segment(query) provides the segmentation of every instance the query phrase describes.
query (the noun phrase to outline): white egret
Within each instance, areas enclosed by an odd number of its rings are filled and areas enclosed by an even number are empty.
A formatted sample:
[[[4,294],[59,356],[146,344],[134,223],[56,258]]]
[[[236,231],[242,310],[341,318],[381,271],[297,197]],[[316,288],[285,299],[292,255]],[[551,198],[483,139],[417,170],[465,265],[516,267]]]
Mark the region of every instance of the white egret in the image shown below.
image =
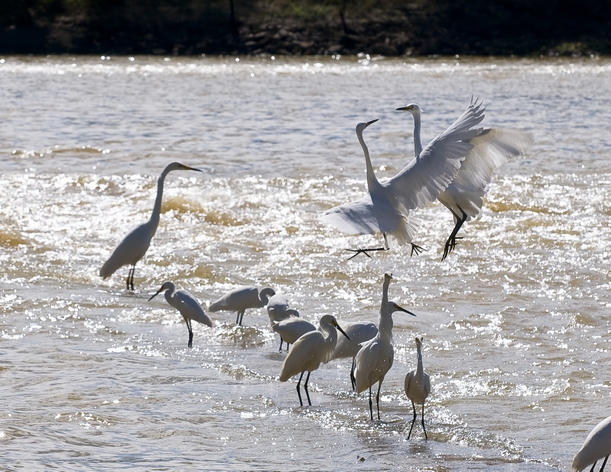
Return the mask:
[[[148,299],[150,301],[161,292],[165,292],[164,294],[166,301],[180,312],[184,319],[188,329],[189,335],[188,348],[192,347],[193,334],[191,320],[194,320],[209,327],[213,326],[212,320],[204,311],[197,300],[192,294],[185,290],[177,290],[174,283],[169,281],[164,283],[158,291]]]
[[[304,385],[304,388],[310,407],[311,403],[307,386],[311,372],[319,368],[321,363],[326,363],[332,359],[332,355],[337,339],[337,333],[336,329],[346,336],[345,332],[339,326],[335,317],[331,315],[325,315],[319,320],[320,327],[320,331],[316,330],[307,333],[298,338],[284,360],[279,377],[280,382],[285,382],[294,375],[301,374],[297,386],[297,391],[301,407],[303,404],[300,391],[301,381],[305,372],[308,372]]]
[[[430,379],[428,374],[424,371],[422,359],[422,344],[423,338],[415,338],[417,349],[417,368],[407,373],[405,377],[404,386],[406,395],[411,401],[413,409],[413,418],[407,440],[410,439],[411,433],[417,416],[415,404],[422,405],[421,423],[427,440],[428,438],[425,427],[424,412],[425,401],[430,392]]]
[[[269,298],[276,294],[272,288],[265,288],[260,291],[254,286],[242,286],[230,291],[209,306],[209,311],[214,312],[222,310],[229,311],[233,311],[237,312],[236,324],[241,326],[245,310],[251,308],[260,308],[265,306],[268,302]]]
[[[361,344],[361,347],[354,359],[355,367],[354,371],[356,392],[358,394],[369,388],[369,403],[371,420],[373,420],[372,395],[371,389],[372,385],[378,382],[378,389],[376,399],[378,415],[378,419],[380,419],[379,405],[379,398],[381,386],[386,375],[393,363],[394,353],[394,349],[392,343],[392,330],[393,324],[392,315],[389,309],[388,296],[388,288],[393,276],[387,273],[384,276],[381,308],[379,314],[379,323],[378,332],[374,338]]]
[[[466,140],[473,147],[466,156],[453,180],[442,192],[437,195],[437,199],[450,210],[453,215],[455,224],[454,228],[445,244],[442,260],[456,247],[457,234],[463,224],[478,216],[483,204],[483,199],[487,192],[495,170],[502,165],[509,159],[525,153],[532,143],[532,136],[528,133],[514,130],[494,128],[479,128],[474,136]],[[397,111],[407,111],[412,114],[414,121],[414,149],[416,160],[425,153],[428,147],[423,150],[420,137],[422,109],[416,104],[411,104],[397,109]],[[472,98],[471,102],[465,112],[479,117],[478,123],[484,118],[485,106],[476,98]]]
[[[574,472],[579,472],[583,470],[591,464],[593,465],[589,472],[593,472],[598,459],[605,458],[599,472],[602,472],[607,462],[608,458],[611,453],[611,415],[598,424],[589,434],[578,452],[574,456],[572,464],[572,468]]]
[[[360,349],[360,344],[375,337],[378,332],[378,328],[373,322],[348,322],[343,324],[345,332],[350,338],[339,337],[337,341],[333,356],[334,359],[343,358],[352,358],[353,360],[350,375],[353,391],[355,387],[355,382],[354,371],[355,367],[354,358]],[[415,314],[405,309],[392,300],[388,304],[388,309],[391,314],[397,311],[401,311],[416,317]]]
[[[282,346],[282,339],[287,345],[287,349],[290,344],[294,344],[301,336],[311,331],[315,331],[316,327],[311,323],[306,320],[293,316],[292,316],[283,320],[273,323],[272,330],[280,335],[281,339],[280,351]]]
[[[134,282],[133,282],[136,263],[144,257],[156,232],[160,218],[164,181],[168,173],[175,170],[189,170],[201,172],[201,170],[184,165],[177,162],[173,162],[166,167],[158,178],[157,187],[157,194],[152,213],[150,219],[145,223],[140,225],[131,231],[119,244],[105,263],[100,270],[99,274],[103,279],[107,279],[116,271],[127,264],[131,266],[126,280],[127,290],[134,290]]]
[[[436,137],[420,154],[398,173],[387,181],[379,182],[374,172],[367,147],[364,142],[362,134],[365,129],[377,120],[357,124],[356,133],[365,157],[368,191],[368,195],[356,201],[335,207],[325,212],[321,217],[321,221],[347,233],[358,234],[373,234],[381,232],[384,238],[384,247],[369,249],[356,249],[354,257],[360,253],[368,254],[370,250],[389,250],[387,235],[392,236],[400,245],[411,244],[413,253],[418,253],[423,249],[412,242],[416,226],[408,219],[410,210],[423,207],[434,201],[445,188],[452,182],[459,170],[462,162],[473,147],[468,141],[481,133],[481,129],[472,129],[483,120],[483,112],[475,107],[469,107],[447,130]]]
[[[289,308],[289,303],[288,299],[285,295],[277,293],[270,298],[267,305],[267,309],[272,329],[275,323],[291,317],[299,317],[299,313],[297,310]],[[280,335],[280,346],[279,351],[282,351],[283,338]],[[287,351],[289,347],[289,343],[287,341]]]

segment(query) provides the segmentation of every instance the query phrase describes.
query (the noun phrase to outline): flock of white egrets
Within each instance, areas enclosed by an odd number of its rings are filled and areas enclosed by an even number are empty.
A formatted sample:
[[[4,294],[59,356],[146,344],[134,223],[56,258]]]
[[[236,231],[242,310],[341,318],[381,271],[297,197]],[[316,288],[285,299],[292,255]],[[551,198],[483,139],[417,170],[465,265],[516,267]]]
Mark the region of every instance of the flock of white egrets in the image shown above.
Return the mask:
[[[361,199],[329,209],[320,217],[321,221],[342,231],[353,234],[383,234],[383,247],[353,249],[354,256],[389,249],[389,235],[400,245],[411,245],[411,254],[419,254],[422,248],[414,242],[415,226],[410,219],[410,211],[425,207],[437,200],[451,211],[455,225],[444,246],[442,261],[456,248],[458,233],[463,224],[479,215],[494,171],[509,159],[524,154],[533,142],[529,133],[514,130],[478,127],[484,118],[485,109],[478,99],[473,98],[464,113],[448,128],[423,148],[420,139],[422,109],[414,103],[396,110],[410,112],[414,120],[414,158],[395,176],[382,182],[377,179],[363,135],[363,131],[378,120],[357,124],[356,133],[365,157],[368,193]],[[288,300],[270,288],[239,287],[229,292],[209,306],[208,312],[227,310],[237,312],[236,324],[241,326],[245,309],[267,307],[272,329],[280,335],[280,352],[283,342],[292,345],[282,365],[279,380],[283,382],[299,374],[297,389],[300,405],[303,406],[300,387],[303,376],[307,371],[304,387],[309,406],[308,382],[311,372],[335,358],[352,358],[351,381],[357,394],[369,389],[370,416],[373,421],[372,386],[379,383],[376,397],[377,415],[380,420],[379,399],[381,385],[393,362],[394,351],[392,342],[393,312],[400,311],[414,315],[388,299],[388,289],[392,276],[387,273],[384,277],[378,326],[370,322],[346,323],[342,329],[333,315],[322,315],[318,328],[300,317],[296,310],[289,308]],[[135,228],[122,240],[100,270],[100,276],[106,279],[123,266],[130,265],[126,282],[127,290],[134,290],[135,265],[144,257],[159,224],[164,181],[168,173],[175,170],[201,170],[175,162],[168,165],[159,176],[156,200],[149,221]],[[179,311],[185,320],[189,333],[188,347],[192,347],[193,335],[192,320],[212,327],[212,321],[192,294],[184,290],[177,290],[173,282],[165,282],[150,299],[163,292],[168,303]],[[592,463],[592,472],[597,461],[604,457],[603,470],[611,449],[611,416],[592,431],[573,461],[573,471],[580,471]],[[405,392],[413,406],[413,417],[408,436],[409,440],[417,416],[416,405],[422,405],[422,426],[427,439],[424,418],[424,404],[430,392],[430,378],[423,370],[422,355],[422,338],[416,338],[417,368],[405,376]]]

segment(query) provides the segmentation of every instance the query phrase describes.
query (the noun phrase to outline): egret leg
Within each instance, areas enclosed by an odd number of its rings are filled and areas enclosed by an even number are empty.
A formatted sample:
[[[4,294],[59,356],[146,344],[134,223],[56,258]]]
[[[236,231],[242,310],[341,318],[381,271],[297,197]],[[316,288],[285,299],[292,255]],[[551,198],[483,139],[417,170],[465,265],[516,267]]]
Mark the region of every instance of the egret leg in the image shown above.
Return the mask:
[[[186,322],[189,334],[188,348],[192,348],[193,333],[191,324],[190,320],[186,320]]]
[[[456,220],[455,226],[453,230],[445,244],[444,253],[442,257],[442,261],[446,258],[451,251],[455,249],[456,245],[456,239],[462,239],[457,237],[458,232],[466,220],[468,216],[462,209],[459,205],[458,208],[461,212],[463,216],[459,216],[452,211],[453,214]]]
[[[377,411],[378,417],[379,422],[380,420],[380,416],[379,399],[382,382],[383,378],[382,380],[381,378],[378,384],[378,389],[376,397]]]
[[[372,396],[371,385],[369,388],[369,399],[370,415],[371,421],[373,421],[373,417],[372,400]]]
[[[593,464],[591,470],[590,468],[590,472],[594,472],[596,464],[597,464],[597,462],[596,460]]]
[[[410,243],[412,247],[411,250],[410,256],[411,258],[414,254],[414,253],[418,256],[421,252],[426,251],[426,250],[419,246],[413,243]]]
[[[415,406],[413,401],[412,400],[413,413],[413,417],[408,435],[407,439],[409,440],[412,432],[413,427],[415,423],[417,415]]]
[[[300,389],[300,385],[303,375],[305,371],[301,373],[296,389],[297,389],[297,391],[300,403],[300,406],[303,407],[302,396],[301,398]]]
[[[242,325],[243,317],[245,310],[241,310],[243,311],[238,311],[236,321],[236,325]]]
[[[131,291],[134,291],[134,285],[133,280],[135,269],[135,265],[132,265],[129,270],[128,275],[126,281],[127,289],[129,292],[131,287]]]
[[[609,457],[609,456],[608,454],[605,458],[600,470],[600,472],[603,472],[604,469],[606,464]]]
[[[352,249],[348,249],[346,250],[356,253],[347,259],[350,260],[360,254],[364,254],[368,257],[371,258],[369,252],[378,251],[385,251],[389,249],[382,247],[378,247],[380,248],[364,248]]]
[[[304,387],[308,401],[310,407],[312,405],[310,399],[308,389],[308,383],[311,371],[310,373],[309,371],[304,384]]]
[[[282,352],[283,339],[284,338],[280,337],[280,343],[279,352]],[[288,348],[288,342],[287,344],[287,350]]]
[[[424,409],[425,407],[423,402],[422,409],[422,425],[425,436],[425,439],[428,440],[428,436],[426,432],[425,426],[424,413]]]
[[[355,375],[354,374],[356,363],[355,358],[353,358],[352,363],[352,365],[350,375],[351,382],[352,386],[352,390],[355,391],[356,383]]]

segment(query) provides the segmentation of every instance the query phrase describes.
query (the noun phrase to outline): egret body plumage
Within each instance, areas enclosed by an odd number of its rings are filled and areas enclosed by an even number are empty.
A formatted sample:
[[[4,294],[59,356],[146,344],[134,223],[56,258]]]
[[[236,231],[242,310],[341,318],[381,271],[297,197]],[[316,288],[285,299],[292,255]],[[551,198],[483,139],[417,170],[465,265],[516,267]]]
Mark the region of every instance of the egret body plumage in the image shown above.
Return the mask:
[[[300,405],[303,406],[300,390],[301,381],[305,372],[308,373],[304,384],[304,388],[310,407],[311,403],[307,386],[311,372],[319,368],[321,363],[326,363],[332,359],[333,350],[337,340],[337,329],[345,336],[347,336],[339,326],[335,317],[331,315],[325,315],[319,320],[320,330],[310,331],[298,338],[284,360],[279,377],[280,381],[284,382],[295,375],[300,374],[297,389]]]
[[[149,301],[161,292],[165,292],[164,297],[169,304],[180,312],[184,319],[188,329],[189,335],[188,348],[192,347],[193,334],[191,320],[194,320],[209,327],[213,326],[212,320],[204,311],[194,296],[186,290],[177,290],[174,283],[169,281],[164,283],[158,291],[154,295],[149,298]]]
[[[126,281],[127,290],[134,290],[134,275],[136,263],[142,259],[146,253],[155,234],[159,223],[161,210],[164,182],[168,173],[175,170],[189,170],[201,172],[201,170],[183,165],[177,162],[173,162],[166,167],[158,178],[157,187],[157,194],[152,213],[150,219],[145,223],[140,225],[131,231],[119,244],[105,263],[100,270],[99,274],[103,279],[107,279],[120,268],[126,265],[131,265]]]
[[[462,162],[474,146],[468,142],[482,131],[474,128],[484,117],[472,109],[468,109],[447,130],[436,137],[422,152],[397,174],[387,181],[379,182],[374,172],[368,149],[363,139],[363,131],[377,120],[356,124],[356,135],[365,155],[368,194],[359,200],[332,208],[321,215],[321,221],[347,233],[358,234],[369,234],[382,233],[384,240],[384,247],[370,250],[385,250],[389,248],[387,236],[392,236],[400,245],[411,244],[413,252],[417,253],[422,249],[413,243],[415,228],[408,218],[410,210],[421,208],[434,201],[445,188],[452,182],[459,170]],[[367,253],[368,249],[356,249],[354,254]]]
[[[424,412],[424,407],[426,399],[430,392],[430,379],[428,374],[424,371],[422,359],[422,344],[423,338],[416,338],[417,354],[417,368],[407,373],[404,382],[404,388],[406,395],[411,401],[413,409],[413,417],[410,429],[408,435],[409,440],[417,416],[415,404],[422,405],[421,423],[427,440],[428,438],[425,427]]]
[[[602,472],[607,462],[608,458],[611,453],[611,415],[598,424],[588,435],[580,449],[575,455],[573,459],[572,466],[573,472],[579,472],[583,470],[591,464],[592,464],[591,472],[593,472],[597,461],[603,458],[605,458],[599,472]]]
[[[245,310],[251,308],[260,308],[266,306],[269,300],[276,292],[270,288],[263,288],[260,292],[255,286],[242,286],[228,292],[209,306],[209,311],[214,312],[223,310],[228,311],[234,311],[237,313],[236,324],[241,326]]]
[[[283,320],[273,323],[272,330],[280,335],[281,338],[287,345],[288,350],[288,345],[293,344],[303,335],[311,331],[315,331],[316,327],[311,323],[301,318],[292,316]]]
[[[483,199],[487,192],[495,170],[502,165],[509,159],[525,153],[533,142],[530,134],[520,131],[495,128],[478,128],[472,136],[465,140],[471,147],[460,167],[459,171],[452,179],[451,183],[437,195],[437,199],[453,214],[455,226],[445,244],[442,260],[456,247],[457,234],[463,224],[478,216],[483,204]],[[422,109],[416,104],[410,104],[396,110],[410,112],[414,120],[414,146],[415,158],[419,159],[429,146],[423,150],[421,142],[421,119]],[[479,124],[484,118],[485,106],[474,97],[463,115],[471,115]]]
[[[392,316],[389,309],[388,296],[388,289],[392,276],[387,273],[384,276],[381,307],[379,314],[379,321],[378,332],[374,338],[361,344],[361,348],[356,355],[354,361],[354,365],[355,389],[357,394],[369,388],[369,403],[371,420],[373,420],[372,395],[371,387],[377,382],[378,388],[376,400],[378,415],[378,419],[380,419],[379,405],[379,397],[382,384],[387,373],[390,369],[393,363],[394,355],[394,349],[392,343],[392,331],[393,323]]]

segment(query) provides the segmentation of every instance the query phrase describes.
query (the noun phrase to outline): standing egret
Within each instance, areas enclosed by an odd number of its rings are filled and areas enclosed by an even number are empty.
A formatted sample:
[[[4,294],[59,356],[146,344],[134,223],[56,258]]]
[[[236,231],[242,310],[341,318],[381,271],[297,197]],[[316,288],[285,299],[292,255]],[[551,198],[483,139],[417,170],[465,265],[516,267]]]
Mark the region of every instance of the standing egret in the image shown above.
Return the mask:
[[[373,322],[349,322],[344,324],[344,330],[350,339],[339,337],[333,355],[333,359],[344,358],[352,358],[353,360],[350,375],[353,391],[355,387],[355,380],[354,373],[355,365],[354,358],[360,349],[360,344],[374,338],[378,332],[378,328]],[[388,309],[391,314],[397,311],[401,311],[416,317],[416,315],[400,306],[394,301],[388,302]]]
[[[229,311],[237,311],[236,325],[242,325],[243,316],[247,308],[260,308],[265,306],[268,302],[270,297],[276,294],[272,288],[265,288],[260,291],[255,287],[251,286],[243,286],[230,291],[224,295],[219,299],[211,304],[209,308],[210,313],[222,310]]]
[[[424,372],[422,358],[422,344],[423,338],[415,338],[417,349],[417,369],[409,372],[405,375],[404,387],[406,395],[411,401],[413,409],[413,418],[407,440],[410,439],[411,433],[417,416],[415,404],[422,405],[422,425],[426,439],[428,439],[425,427],[424,410],[425,401],[430,392],[430,379],[428,374]]]
[[[148,222],[140,225],[131,231],[119,244],[115,249],[108,260],[105,262],[100,270],[99,274],[103,279],[107,279],[116,271],[127,264],[131,266],[126,280],[127,290],[134,291],[134,281],[135,264],[143,258],[149,247],[152,239],[156,232],[160,218],[164,181],[168,173],[175,170],[189,170],[201,172],[201,170],[184,165],[177,162],[173,162],[166,167],[158,178],[157,187],[157,194],[152,213]]]
[[[188,347],[192,348],[193,333],[191,323],[191,319],[211,327],[213,326],[212,321],[208,315],[204,311],[194,296],[186,290],[176,290],[175,284],[169,281],[164,283],[158,291],[148,299],[150,301],[161,292],[165,292],[164,294],[166,301],[180,312],[184,319],[188,328],[189,336]]]
[[[599,472],[604,470],[606,464],[611,451],[611,416],[600,422],[588,435],[579,451],[574,456],[572,464],[572,468],[574,472],[579,472],[583,470],[592,463],[591,472],[593,472],[597,461],[602,458],[605,458]]]
[[[462,162],[473,147],[468,141],[481,133],[481,129],[472,129],[483,120],[483,111],[470,106],[447,130],[436,137],[422,152],[397,174],[387,181],[379,182],[374,172],[367,147],[364,142],[362,134],[365,129],[377,120],[356,124],[356,134],[365,156],[368,191],[368,195],[356,201],[335,207],[325,212],[321,217],[321,221],[347,233],[358,234],[373,234],[381,232],[384,239],[384,246],[379,248],[353,250],[355,256],[362,252],[369,256],[368,251],[389,249],[387,236],[392,235],[399,245],[411,243],[413,253],[417,254],[423,249],[412,243],[415,230],[414,224],[408,220],[410,210],[421,208],[434,201],[445,188],[452,182],[459,170]]]
[[[458,231],[465,222],[474,218],[480,213],[487,191],[495,170],[509,159],[525,153],[533,142],[530,134],[513,130],[493,128],[479,128],[476,134],[466,141],[473,147],[466,156],[459,170],[448,187],[437,195],[437,199],[450,210],[454,217],[455,224],[454,228],[445,244],[442,260],[455,248]],[[412,114],[414,121],[414,148],[416,160],[425,153],[427,148],[423,151],[420,137],[422,109],[416,104],[411,104],[397,109],[397,111],[407,111]],[[473,98],[465,113],[470,113],[480,117],[478,124],[484,117],[485,106],[477,98]]]
[[[310,407],[311,403],[307,386],[311,372],[319,368],[321,363],[326,363],[332,359],[333,350],[337,340],[337,333],[336,329],[346,336],[345,332],[339,326],[335,317],[331,315],[325,315],[319,320],[320,327],[320,331],[316,330],[307,333],[298,338],[284,360],[279,377],[280,382],[284,382],[294,375],[301,374],[297,386],[297,391],[301,407],[303,404],[300,391],[301,381],[304,373],[308,372],[304,385],[304,388]]]
[[[394,349],[392,343],[392,330],[393,324],[392,315],[389,309],[388,296],[388,288],[393,276],[387,273],[384,276],[382,300],[379,316],[379,323],[378,332],[374,338],[361,344],[361,347],[354,359],[355,367],[355,389],[358,394],[369,388],[369,402],[371,419],[373,422],[372,393],[371,388],[374,383],[378,382],[378,389],[376,399],[378,418],[380,420],[379,403],[379,398],[381,386],[386,375],[393,363],[394,353]]]
[[[311,331],[315,331],[316,327],[311,323],[298,317],[291,316],[291,317],[285,319],[277,322],[273,322],[272,330],[280,335],[281,339],[280,351],[282,346],[282,341],[286,342],[288,351],[288,346],[295,343],[301,336]]]
[[[289,308],[288,298],[281,294],[275,294],[268,300],[267,309],[272,329],[275,323],[286,319],[290,317],[299,317],[299,313],[297,310]],[[280,335],[280,346],[279,351],[282,351],[283,338]],[[287,351],[289,346],[287,342]]]

